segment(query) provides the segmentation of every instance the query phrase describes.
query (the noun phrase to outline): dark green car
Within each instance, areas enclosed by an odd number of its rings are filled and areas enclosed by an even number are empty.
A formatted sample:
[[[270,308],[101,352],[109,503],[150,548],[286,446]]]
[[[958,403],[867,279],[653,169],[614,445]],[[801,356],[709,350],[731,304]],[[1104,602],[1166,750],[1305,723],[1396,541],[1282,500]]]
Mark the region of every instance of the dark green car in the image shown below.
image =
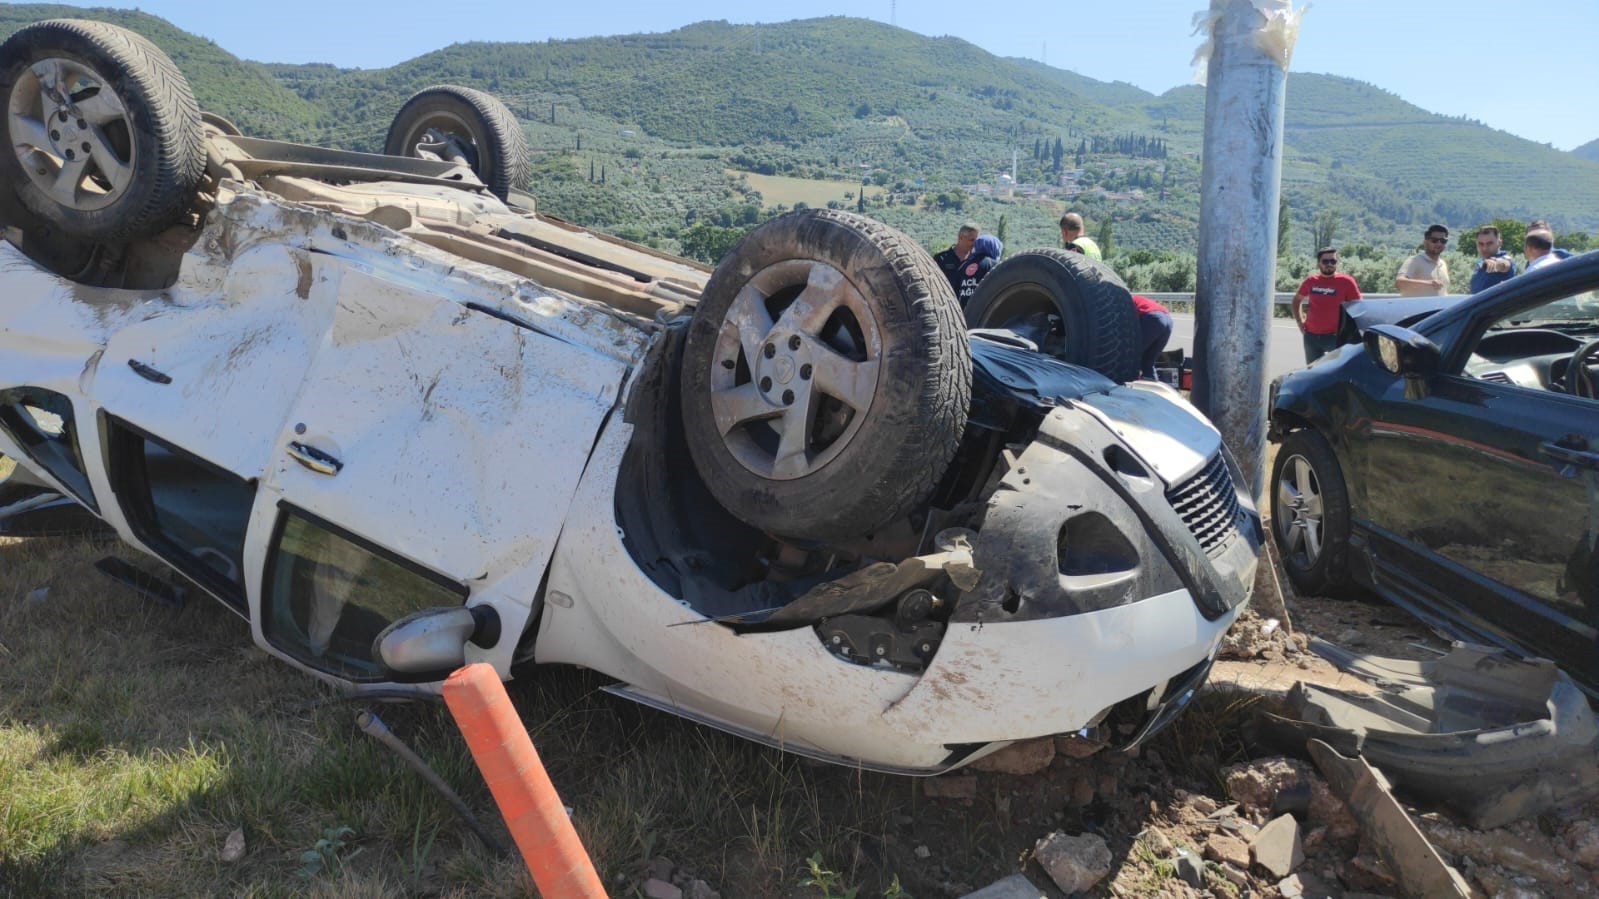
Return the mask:
[[[1363,586],[1457,638],[1553,659],[1591,692],[1599,695],[1599,359],[1599,252],[1591,252],[1509,280],[1406,327],[1384,323],[1365,328],[1362,345],[1349,346],[1309,368],[1280,377],[1271,387],[1270,440],[1280,444],[1271,478],[1272,530],[1291,580],[1302,593],[1332,595]]]

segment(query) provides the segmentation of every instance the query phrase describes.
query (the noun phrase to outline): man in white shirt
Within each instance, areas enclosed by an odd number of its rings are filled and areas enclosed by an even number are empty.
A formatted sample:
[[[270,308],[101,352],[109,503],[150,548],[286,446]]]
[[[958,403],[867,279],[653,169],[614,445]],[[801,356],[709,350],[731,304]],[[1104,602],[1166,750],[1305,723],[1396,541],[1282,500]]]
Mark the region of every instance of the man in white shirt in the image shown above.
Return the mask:
[[[1403,297],[1440,296],[1450,292],[1450,279],[1446,261],[1440,257],[1447,245],[1449,232],[1447,228],[1439,223],[1428,227],[1424,237],[1423,250],[1407,260],[1398,271],[1395,281],[1397,292]]]
[[[1555,263],[1571,255],[1567,250],[1554,248],[1552,231],[1541,228],[1536,228],[1527,232],[1524,241],[1524,253],[1527,260],[1525,271],[1530,272]]]

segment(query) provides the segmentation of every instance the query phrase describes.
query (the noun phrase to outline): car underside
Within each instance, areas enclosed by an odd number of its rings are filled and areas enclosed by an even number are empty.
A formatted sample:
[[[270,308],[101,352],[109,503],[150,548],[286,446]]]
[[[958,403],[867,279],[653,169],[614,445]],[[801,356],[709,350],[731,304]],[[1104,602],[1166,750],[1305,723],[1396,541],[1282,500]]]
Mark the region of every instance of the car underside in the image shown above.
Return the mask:
[[[132,148],[83,174],[38,121],[87,110],[114,82],[78,43],[111,27],[70,25],[19,33],[32,59],[0,76],[13,101],[0,270],[9,300],[0,319],[0,450],[20,466],[0,488],[0,526],[65,497],[247,620],[258,645],[297,668],[352,690],[431,694],[456,666],[482,660],[508,679],[550,662],[583,665],[616,678],[616,693],[795,752],[885,770],[935,774],[1020,739],[1088,729],[1107,742],[1134,745],[1170,719],[1203,682],[1223,634],[1250,594],[1262,529],[1215,429],[1169,387],[1120,379],[1045,353],[1021,317],[970,333],[941,274],[906,236],[862,217],[819,210],[776,218],[747,237],[715,270],[536,213],[515,161],[517,142],[488,127],[441,135],[446,122],[515,123],[492,98],[467,88],[428,88],[395,121],[403,156],[376,156],[244,137],[215,116],[195,125],[200,164],[191,185],[158,221],[105,223],[137,189],[116,173],[170,147],[141,144],[135,97],[96,111]],[[1096,262],[1036,257],[1027,264],[1059,274],[1036,293],[1057,298]],[[1071,314],[1048,315],[1028,317],[1069,347]],[[1095,328],[1130,323],[1119,306],[1096,311]],[[61,58],[81,86],[62,93]]]

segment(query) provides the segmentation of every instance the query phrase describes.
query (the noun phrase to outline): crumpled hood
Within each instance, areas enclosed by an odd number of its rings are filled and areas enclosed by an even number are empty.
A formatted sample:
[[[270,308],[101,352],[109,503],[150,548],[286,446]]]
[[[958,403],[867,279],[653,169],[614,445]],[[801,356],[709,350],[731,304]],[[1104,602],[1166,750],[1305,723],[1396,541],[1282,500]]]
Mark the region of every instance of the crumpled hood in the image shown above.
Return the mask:
[[[994,417],[990,408],[998,400],[1044,409],[1081,403],[1124,442],[1172,488],[1199,472],[1218,452],[1221,437],[1209,421],[1175,391],[1154,382],[1134,382],[1123,386],[1091,369],[1062,361],[1037,351],[1028,336],[1017,332],[975,330],[969,333],[973,364],[974,421],[982,425]]]
[[[1219,450],[1222,440],[1214,427],[1197,409],[1169,388],[1150,382],[1135,382],[1106,393],[1085,394],[1079,401],[1094,411],[1097,417],[1132,449],[1172,488],[1198,473]]]

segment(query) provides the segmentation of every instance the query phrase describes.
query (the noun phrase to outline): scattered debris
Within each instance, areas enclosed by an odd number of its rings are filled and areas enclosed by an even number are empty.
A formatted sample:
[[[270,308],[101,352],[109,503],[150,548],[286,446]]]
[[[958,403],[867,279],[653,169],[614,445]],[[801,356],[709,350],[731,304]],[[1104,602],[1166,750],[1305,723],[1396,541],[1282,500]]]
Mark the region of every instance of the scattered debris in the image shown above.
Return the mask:
[[[1472,896],[1471,889],[1458,872],[1446,864],[1393,796],[1384,776],[1360,758],[1346,759],[1320,740],[1311,740],[1309,746],[1312,756],[1331,782],[1333,790],[1345,800],[1360,823],[1364,834],[1372,848],[1387,865],[1406,895],[1437,897],[1457,896],[1465,899]]]
[[[1045,893],[1022,874],[1014,874],[979,890],[964,895],[960,899],[1044,899]]]
[[[1174,846],[1170,839],[1159,829],[1154,827],[1148,827],[1138,835],[1137,839],[1144,844],[1156,858],[1167,858],[1174,852]]]
[[[1307,650],[1307,639],[1304,635],[1291,633],[1275,618],[1264,618],[1254,611],[1247,608],[1239,617],[1223,639],[1218,658],[1247,661],[1260,659],[1270,661],[1284,661],[1302,654]]]
[[[1220,863],[1230,864],[1240,868],[1247,868],[1250,861],[1250,853],[1248,844],[1238,838],[1223,834],[1214,834],[1206,842],[1204,855],[1206,859]]]
[[[1197,888],[1204,888],[1204,865],[1197,854],[1187,847],[1180,847],[1176,850],[1175,863],[1175,872],[1181,880]]]
[[[237,828],[230,833],[226,839],[220,854],[221,861],[228,864],[236,863],[244,856],[246,849],[245,835],[242,828]]]
[[[1336,841],[1351,839],[1359,834],[1360,827],[1347,808],[1306,762],[1282,757],[1272,757],[1224,769],[1223,774],[1229,795],[1253,813],[1270,814],[1278,810],[1278,797],[1287,792],[1296,805],[1307,791],[1308,799],[1304,801],[1310,825],[1327,828],[1327,837]]]
[[[1476,828],[1489,829],[1559,806],[1577,803],[1599,794],[1599,726],[1583,692],[1550,661],[1514,659],[1499,649],[1461,644],[1441,659],[1419,662],[1358,655],[1316,640],[1311,649],[1341,668],[1378,686],[1377,693],[1358,693],[1299,683],[1289,692],[1287,716],[1262,713],[1266,735],[1292,748],[1317,738],[1342,755],[1360,755],[1406,792],[1452,808]]]
[[[1055,739],[1050,737],[1017,742],[974,762],[970,767],[981,772],[1017,775],[1031,775],[1047,769],[1054,760],[1056,753]]]
[[[926,860],[931,857],[931,850],[925,845],[915,847],[914,854],[918,859]]]
[[[1072,836],[1056,831],[1039,841],[1034,848],[1034,857],[1059,888],[1069,894],[1086,892],[1110,873],[1112,859],[1110,849],[1102,837],[1091,834]]]
[[[1434,818],[1422,818],[1419,822],[1422,829],[1438,849],[1456,856],[1469,858],[1477,865],[1497,865],[1533,878],[1551,887],[1561,887],[1572,883],[1578,876],[1572,865],[1549,850],[1502,830],[1486,833],[1468,830]]]
[[[1305,859],[1298,822],[1292,815],[1284,814],[1270,821],[1254,838],[1249,845],[1251,861],[1275,878],[1284,878],[1298,869]]]
[[[27,594],[24,599],[24,607],[41,604],[48,598],[50,591],[50,586],[43,586],[34,589]]]

